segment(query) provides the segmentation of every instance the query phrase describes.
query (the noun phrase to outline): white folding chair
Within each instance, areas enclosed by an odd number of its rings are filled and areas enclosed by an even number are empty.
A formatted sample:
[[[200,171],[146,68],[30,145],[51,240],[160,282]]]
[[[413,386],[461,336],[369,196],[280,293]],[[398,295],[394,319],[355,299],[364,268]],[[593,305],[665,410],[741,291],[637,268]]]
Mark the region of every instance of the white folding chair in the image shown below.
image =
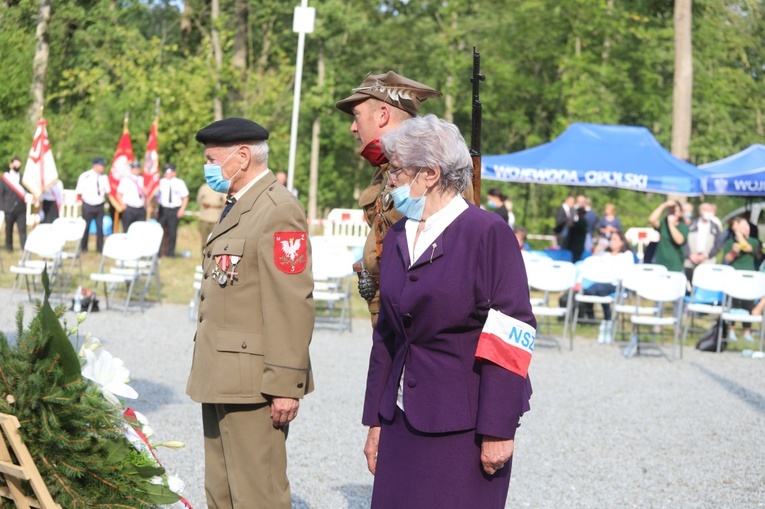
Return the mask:
[[[10,272],[16,275],[12,288],[11,301],[16,291],[21,285],[21,277],[23,276],[26,286],[30,303],[32,300],[30,285],[30,276],[32,280],[32,288],[36,289],[37,278],[47,269],[51,288],[54,288],[57,282],[59,268],[61,264],[61,254],[64,244],[63,238],[51,224],[42,224],[34,228],[27,237],[21,259],[18,264],[10,267]]]
[[[62,251],[62,267],[67,260],[71,260],[64,280],[62,284],[62,288],[68,288],[69,283],[73,274],[75,263],[79,265],[80,278],[84,277],[83,276],[81,254],[81,240],[86,227],[86,221],[81,217],[59,217],[53,221],[53,225],[64,239],[65,245]]]
[[[543,270],[545,269],[543,268],[553,262],[552,258],[533,252],[525,251],[521,251],[527,276],[528,281],[536,271]],[[531,297],[530,301],[532,305],[536,305],[545,306],[545,298]]]
[[[127,234],[112,234],[106,238],[102,252],[102,256],[98,272],[90,274],[90,280],[94,281],[97,289],[98,283],[103,283],[104,294],[107,310],[109,306],[109,300],[121,283],[127,285],[124,312],[126,313],[129,307],[131,298],[135,283],[140,279],[139,266],[140,254],[133,243],[129,240]],[[115,272],[111,272],[115,268],[120,268]],[[132,268],[125,268],[128,263]]]
[[[560,350],[560,341],[550,334],[551,318],[563,317],[563,329],[561,338],[564,340],[569,329],[569,325],[573,303],[573,289],[576,282],[576,269],[571,262],[552,261],[544,266],[544,270],[536,270],[529,273],[528,280],[530,288],[544,292],[542,303],[532,304],[532,311],[537,319],[537,327],[538,333],[536,339],[538,345],[540,340],[551,340]],[[561,307],[550,301],[552,293],[566,293],[568,298],[566,307]],[[570,334],[570,349],[573,349],[573,334]],[[546,335],[538,334],[546,329]]]
[[[628,299],[633,298],[637,288],[643,278],[652,274],[659,274],[669,272],[665,266],[656,264],[638,264],[632,266],[622,277],[616,296],[616,301],[613,307],[613,311],[614,327],[612,336],[615,340],[620,333],[620,329],[626,316],[628,317],[635,314],[642,315],[656,315],[660,310],[655,306],[637,306],[633,303],[628,302]]]
[[[130,224],[127,235],[140,257],[138,262],[139,274],[145,280],[140,297],[142,307],[150,287],[153,280],[157,289],[157,300],[161,305],[161,284],[159,270],[159,257],[164,231],[159,223],[151,221],[137,221]],[[113,273],[123,273],[127,274],[134,268],[132,262],[125,262],[124,267],[113,269]]]
[[[618,285],[622,277],[616,264],[605,263],[596,256],[587,258],[581,263],[579,267],[581,279],[590,281],[594,283],[604,283]],[[609,305],[615,303],[615,297],[610,295],[605,296],[589,295],[584,294],[584,290],[580,287],[579,291],[574,296],[575,304],[571,330],[572,338],[575,333],[579,317],[580,304],[604,304]]]
[[[734,270],[733,266],[717,264],[701,264],[695,268],[692,278],[692,290],[690,296],[686,298],[687,302],[684,312],[685,323],[683,328],[682,343],[684,344],[690,327],[695,315],[705,315],[714,317],[715,322],[723,312],[725,282]]]
[[[352,266],[354,259],[353,255],[344,245],[323,241],[318,241],[314,243],[312,238],[312,258],[314,282],[314,290],[313,294],[316,310],[316,326],[327,326],[336,327],[338,332],[346,330],[352,331],[352,318],[350,298],[351,282],[353,273]]]
[[[732,308],[732,299],[749,300],[756,300],[765,298],[765,273],[756,271],[734,270],[726,275],[724,287],[725,301],[724,307],[720,317],[721,325],[718,330],[717,353],[721,351],[723,322],[741,322],[751,324],[760,324],[760,341],[759,350],[763,352],[763,340],[765,336],[765,328],[763,328],[763,316],[749,313],[734,312]]]
[[[632,325],[631,337],[630,342],[622,353],[627,358],[640,353],[641,347],[639,332],[640,326],[672,326],[674,332],[673,357],[675,357],[675,348],[679,346],[680,358],[682,358],[682,345],[679,341],[679,317],[674,315],[665,317],[660,312],[655,315],[640,315],[637,311],[641,304],[641,300],[646,300],[654,302],[659,306],[666,302],[681,303],[686,291],[687,279],[683,272],[668,272],[662,273],[645,274],[637,286],[635,304],[636,312],[630,318]],[[656,344],[650,345],[660,349]],[[656,332],[653,336],[655,344]]]

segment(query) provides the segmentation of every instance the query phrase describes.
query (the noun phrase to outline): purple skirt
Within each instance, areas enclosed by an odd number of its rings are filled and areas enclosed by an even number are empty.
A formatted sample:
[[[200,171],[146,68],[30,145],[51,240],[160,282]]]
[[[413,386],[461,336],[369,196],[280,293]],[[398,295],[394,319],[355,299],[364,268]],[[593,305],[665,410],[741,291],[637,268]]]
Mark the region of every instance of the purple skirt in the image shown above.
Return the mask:
[[[419,432],[412,427],[401,410],[397,408],[392,421],[382,421],[371,509],[503,509],[507,498],[511,471],[512,458],[495,475],[489,476],[483,471],[480,460],[480,436],[473,430],[451,433],[432,434]]]

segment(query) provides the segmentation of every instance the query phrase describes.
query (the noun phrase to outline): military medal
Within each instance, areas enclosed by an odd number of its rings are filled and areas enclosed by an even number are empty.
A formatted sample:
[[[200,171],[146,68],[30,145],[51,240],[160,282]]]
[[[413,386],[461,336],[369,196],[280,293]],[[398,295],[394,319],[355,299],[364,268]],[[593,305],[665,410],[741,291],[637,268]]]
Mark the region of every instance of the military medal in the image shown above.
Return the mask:
[[[230,264],[230,259],[229,255],[223,255],[219,257],[218,265],[221,272],[217,282],[222,286],[223,286],[227,283],[228,277],[226,272]]]

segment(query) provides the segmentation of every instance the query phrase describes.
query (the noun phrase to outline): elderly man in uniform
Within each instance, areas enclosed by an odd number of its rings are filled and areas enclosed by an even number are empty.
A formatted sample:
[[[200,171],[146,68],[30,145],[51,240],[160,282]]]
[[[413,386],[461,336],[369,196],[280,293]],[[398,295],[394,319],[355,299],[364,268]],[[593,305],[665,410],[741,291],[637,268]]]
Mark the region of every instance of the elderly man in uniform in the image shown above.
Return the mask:
[[[227,195],[226,207],[208,239],[203,254],[203,274],[192,368],[186,391],[194,401],[201,403],[205,443],[205,484],[208,508],[287,509],[291,507],[290,489],[286,473],[286,442],[288,425],[297,415],[300,399],[313,390],[309,346],[314,324],[313,277],[305,214],[296,198],[278,182],[268,167],[268,131],[248,119],[229,118],[214,122],[197,133],[196,140],[205,145],[205,179],[213,190]]]
[[[372,229],[366,241],[362,260],[353,267],[360,275],[359,289],[368,303],[373,326],[376,322],[379,312],[379,293],[376,288],[379,277],[379,263],[382,253],[382,243],[389,228],[403,216],[394,207],[389,195],[388,180],[390,165],[381,148],[379,139],[383,133],[398,128],[404,120],[417,116],[421,103],[429,98],[442,97],[440,92],[423,84],[389,71],[385,74],[368,75],[360,86],[354,89],[352,95],[335,103],[337,109],[354,116],[350,129],[362,147],[361,156],[369,162],[374,169],[371,183],[362,193],[359,200],[367,221]],[[372,277],[376,282],[370,285]]]
[[[144,186],[144,181],[141,175],[141,163],[138,161],[133,161],[130,166],[130,174],[126,175],[121,179],[117,189],[117,199],[124,207],[121,216],[123,231],[127,232],[129,227],[133,222],[146,220],[146,190]]]

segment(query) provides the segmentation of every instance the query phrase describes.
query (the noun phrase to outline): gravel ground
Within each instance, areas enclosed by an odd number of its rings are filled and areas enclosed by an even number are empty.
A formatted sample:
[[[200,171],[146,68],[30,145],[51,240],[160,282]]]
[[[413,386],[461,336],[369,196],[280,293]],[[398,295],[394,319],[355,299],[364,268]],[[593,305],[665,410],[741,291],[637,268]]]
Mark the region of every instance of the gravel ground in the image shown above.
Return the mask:
[[[672,361],[654,354],[625,360],[615,346],[601,346],[584,339],[576,341],[574,351],[538,348],[530,371],[534,387],[531,412],[524,417],[516,441],[513,475],[507,508],[765,508],[765,449],[761,439],[765,423],[765,360],[753,360],[732,352],[719,355],[686,349],[684,360]],[[295,509],[368,508],[372,483],[362,453],[366,430],[359,424],[371,330],[367,319],[356,319],[352,334],[320,330],[313,335],[312,354],[317,390],[305,399],[289,436],[289,472]],[[184,306],[166,304],[126,315],[114,310],[91,314],[80,329],[92,332],[112,354],[124,360],[140,398],[130,405],[146,415],[155,431],[155,441],[180,440],[188,444],[184,450],[159,452],[165,465],[186,482],[185,495],[196,508],[204,508],[202,431],[199,406],[184,395],[185,381],[190,366],[195,328]],[[20,293],[12,305],[4,304],[0,317],[0,330],[13,336],[14,310],[21,298]],[[0,302],[9,303],[9,291],[0,290]]]

